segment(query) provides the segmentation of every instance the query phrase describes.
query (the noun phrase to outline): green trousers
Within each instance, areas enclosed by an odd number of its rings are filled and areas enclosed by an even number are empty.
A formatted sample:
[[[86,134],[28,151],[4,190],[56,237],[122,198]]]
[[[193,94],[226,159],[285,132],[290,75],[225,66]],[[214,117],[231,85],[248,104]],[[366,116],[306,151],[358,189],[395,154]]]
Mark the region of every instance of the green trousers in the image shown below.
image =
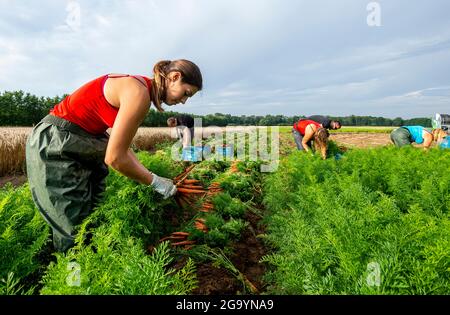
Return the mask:
[[[405,128],[401,127],[396,129],[391,132],[390,137],[391,141],[398,147],[402,147],[408,145],[409,145],[414,141],[412,141],[410,132]]]
[[[108,139],[106,134],[93,136],[80,127],[66,120],[48,114],[39,124],[34,127],[27,140],[26,149],[26,163],[27,175],[32,197],[39,211],[53,230],[53,241],[56,251],[64,252],[74,245],[75,228],[91,211],[101,200],[105,187],[105,179],[108,174],[108,168],[105,164],[104,160]]]

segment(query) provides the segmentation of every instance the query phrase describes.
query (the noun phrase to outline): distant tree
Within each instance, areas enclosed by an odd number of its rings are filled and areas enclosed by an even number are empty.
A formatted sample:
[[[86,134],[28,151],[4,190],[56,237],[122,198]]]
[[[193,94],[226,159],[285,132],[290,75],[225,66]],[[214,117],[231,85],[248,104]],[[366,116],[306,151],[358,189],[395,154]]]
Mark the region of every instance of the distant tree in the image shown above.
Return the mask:
[[[404,120],[402,118],[398,117],[396,117],[392,122],[392,126],[402,126],[404,124]]]
[[[52,97],[38,97],[20,90],[21,91],[10,91],[0,92],[0,126],[31,126],[36,124],[45,116],[49,113],[50,109],[63,100],[67,95]],[[247,115],[234,116],[229,114],[215,113],[216,114],[198,115],[192,115],[195,117],[202,118],[203,126],[226,126],[230,124],[237,125],[267,126],[286,125],[292,125],[305,115],[284,116],[286,115],[273,115],[269,114],[264,116],[258,115]],[[416,118],[405,120],[399,117],[392,119],[382,117],[362,116],[351,115],[343,117],[330,117],[331,119],[341,121],[343,126],[367,125],[368,126],[390,126],[413,125],[421,125],[427,127],[431,127],[431,118]],[[173,111],[159,112],[152,107],[145,119],[142,125],[150,127],[163,127],[167,126],[167,118],[179,114]]]

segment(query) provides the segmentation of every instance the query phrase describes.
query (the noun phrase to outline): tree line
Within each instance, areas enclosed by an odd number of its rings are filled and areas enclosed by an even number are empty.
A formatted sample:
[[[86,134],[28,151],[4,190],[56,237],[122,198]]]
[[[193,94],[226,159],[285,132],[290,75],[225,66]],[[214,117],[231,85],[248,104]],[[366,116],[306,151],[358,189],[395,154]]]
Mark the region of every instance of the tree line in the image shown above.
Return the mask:
[[[50,109],[62,100],[67,95],[52,97],[39,97],[23,91],[6,91],[0,93],[0,126],[33,126],[49,113]],[[306,117],[299,115],[294,116],[276,115],[243,115],[239,116],[227,114],[215,113],[216,114],[198,115],[191,115],[197,118],[202,118],[202,126],[211,126],[243,125],[256,126],[276,126],[291,125],[300,119]],[[331,119],[340,121],[343,126],[390,126],[413,125],[421,125],[427,127],[431,127],[431,118],[423,118],[403,119],[399,117],[393,119],[389,118],[368,116],[358,116],[353,115],[344,117],[330,116]],[[179,114],[178,112],[168,111],[160,113],[152,108],[143,123],[143,126],[150,127],[158,127],[167,126],[166,122],[169,117]]]

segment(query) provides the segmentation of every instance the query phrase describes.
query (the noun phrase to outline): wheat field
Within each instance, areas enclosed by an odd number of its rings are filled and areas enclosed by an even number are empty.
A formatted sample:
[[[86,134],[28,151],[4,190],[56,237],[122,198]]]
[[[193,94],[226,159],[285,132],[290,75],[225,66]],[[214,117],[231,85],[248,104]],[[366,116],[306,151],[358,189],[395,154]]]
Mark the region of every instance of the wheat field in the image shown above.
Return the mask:
[[[0,176],[21,174],[25,172],[25,148],[27,136],[32,131],[32,127],[0,127]],[[132,144],[133,148],[140,150],[150,150],[154,149],[155,145],[171,140],[171,128],[148,128],[144,127],[138,129],[138,130]]]
[[[0,176],[11,174],[23,173],[25,170],[25,147],[27,136],[33,128],[11,127],[7,128],[0,128]]]

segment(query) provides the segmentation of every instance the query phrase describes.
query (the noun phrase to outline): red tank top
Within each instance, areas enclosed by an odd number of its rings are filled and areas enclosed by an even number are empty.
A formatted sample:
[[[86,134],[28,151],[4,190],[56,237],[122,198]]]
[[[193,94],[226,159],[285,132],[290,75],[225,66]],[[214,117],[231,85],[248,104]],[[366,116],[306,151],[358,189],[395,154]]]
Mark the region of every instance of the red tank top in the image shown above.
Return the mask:
[[[294,124],[293,128],[299,132],[300,134],[304,136],[305,134],[305,130],[308,125],[312,124],[319,128],[321,127],[321,124],[318,123],[312,120],[299,120],[298,122]]]
[[[78,125],[87,131],[92,134],[100,134],[105,132],[108,128],[112,128],[119,109],[111,105],[106,99],[103,92],[104,84],[110,75],[104,75],[87,83],[82,86],[51,109],[50,114],[67,120]],[[142,76],[145,80],[150,94],[151,92],[151,79]],[[119,76],[111,76],[111,78],[126,77],[131,75],[121,75]],[[134,76],[130,76],[136,78],[139,82],[144,83]]]

